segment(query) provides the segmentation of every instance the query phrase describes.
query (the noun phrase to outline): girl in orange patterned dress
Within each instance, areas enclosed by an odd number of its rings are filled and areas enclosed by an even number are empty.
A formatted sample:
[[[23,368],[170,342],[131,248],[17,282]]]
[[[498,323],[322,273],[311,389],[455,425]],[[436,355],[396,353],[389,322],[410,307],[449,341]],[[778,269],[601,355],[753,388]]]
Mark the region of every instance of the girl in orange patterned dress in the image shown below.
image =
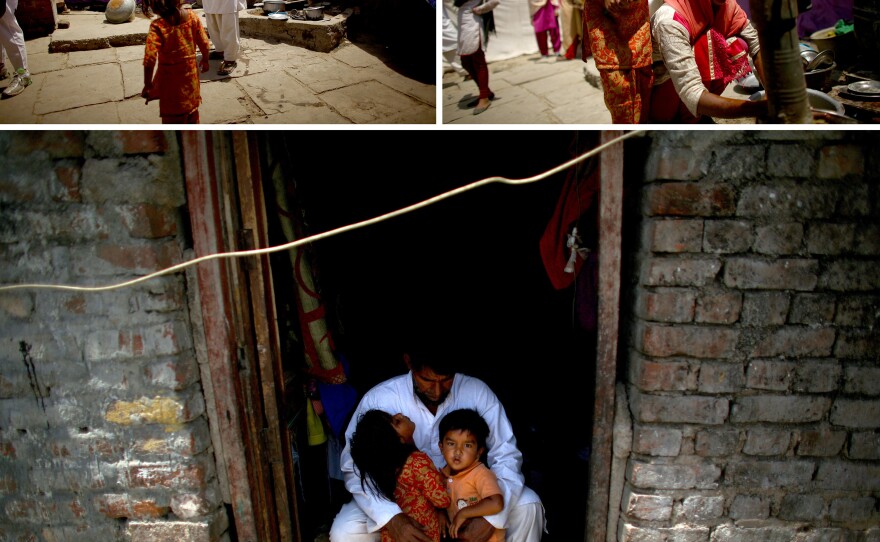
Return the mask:
[[[446,525],[446,511],[451,502],[442,476],[428,455],[416,449],[413,440],[415,425],[409,418],[400,413],[393,415],[380,410],[369,410],[360,417],[350,443],[351,455],[364,488],[398,504],[402,511],[417,521],[424,527],[424,531],[434,542],[438,542]],[[383,542],[394,542],[384,527],[381,533]]]
[[[147,101],[158,99],[162,122],[166,124],[199,124],[200,85],[198,68],[205,73],[209,68],[209,43],[207,35],[198,17],[188,8],[184,8],[178,0],[143,0],[143,13],[152,19],[154,12],[160,16],[150,24],[144,55],[144,87],[141,94]],[[201,63],[196,63],[196,47],[201,53]]]

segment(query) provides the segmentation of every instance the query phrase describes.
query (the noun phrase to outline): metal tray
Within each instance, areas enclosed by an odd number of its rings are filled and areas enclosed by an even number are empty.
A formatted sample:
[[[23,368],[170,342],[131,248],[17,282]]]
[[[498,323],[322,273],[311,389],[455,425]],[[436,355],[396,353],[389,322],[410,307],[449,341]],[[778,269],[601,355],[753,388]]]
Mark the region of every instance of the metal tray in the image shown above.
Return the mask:
[[[880,82],[871,80],[864,81],[860,81],[848,84],[847,86],[847,90],[852,93],[861,95],[872,96],[880,96]]]

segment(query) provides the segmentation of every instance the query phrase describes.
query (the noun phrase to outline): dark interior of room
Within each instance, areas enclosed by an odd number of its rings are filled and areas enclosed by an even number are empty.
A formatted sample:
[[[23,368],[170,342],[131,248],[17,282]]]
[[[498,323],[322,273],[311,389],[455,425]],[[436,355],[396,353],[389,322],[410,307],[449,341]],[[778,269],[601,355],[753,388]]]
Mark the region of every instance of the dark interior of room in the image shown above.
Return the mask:
[[[574,316],[574,287],[556,291],[547,277],[538,244],[557,204],[567,172],[561,172],[548,179],[521,186],[489,184],[394,219],[315,242],[311,255],[337,353],[349,361],[349,383],[361,394],[382,380],[406,371],[402,358],[407,335],[430,330],[456,346],[466,372],[487,382],[504,404],[522,450],[527,484],[538,492],[546,507],[548,542],[582,539],[586,506],[596,333],[581,330]],[[598,133],[573,131],[416,133],[386,131],[371,134],[377,141],[363,146],[363,134],[324,133],[338,157],[331,159],[301,159],[301,134],[274,132],[274,150],[295,190],[310,235],[387,213],[492,175],[518,179],[539,174],[597,145]],[[300,519],[304,541],[325,530],[347,495],[338,481],[326,479],[326,448],[299,450]],[[582,227],[585,243],[596,246],[595,216]],[[275,280],[277,303],[282,305],[291,285]],[[282,254],[272,267],[285,265]]]

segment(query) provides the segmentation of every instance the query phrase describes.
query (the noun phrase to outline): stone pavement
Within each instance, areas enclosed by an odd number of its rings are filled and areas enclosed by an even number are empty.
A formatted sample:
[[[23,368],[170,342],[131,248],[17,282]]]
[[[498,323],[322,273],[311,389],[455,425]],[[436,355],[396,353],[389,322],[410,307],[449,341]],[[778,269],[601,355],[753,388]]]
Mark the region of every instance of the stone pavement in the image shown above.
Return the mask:
[[[434,81],[424,82],[409,74],[414,73],[387,56],[384,46],[367,40],[352,42],[345,38],[340,46],[325,54],[285,43],[273,38],[242,37],[243,47],[237,70],[229,78],[215,75],[221,60],[211,60],[211,71],[202,74],[200,115],[202,124],[436,124],[436,86]],[[158,101],[147,103],[139,96],[143,86],[143,40],[150,22],[138,16],[131,22],[113,25],[106,22],[102,12],[72,11],[58,18],[70,22],[69,28],[58,29],[50,36],[25,41],[33,84],[20,95],[0,101],[0,124],[160,124]],[[9,84],[9,78],[0,82],[0,89]],[[103,47],[89,50],[77,50],[79,43],[82,48]],[[48,52],[67,49],[71,52]]]
[[[444,72],[442,94],[442,123],[447,124],[611,124],[611,117],[605,105],[598,72],[591,57],[587,63],[579,59],[565,60],[561,57],[543,57],[538,53],[488,63],[490,86],[496,97],[489,109],[479,115],[473,115],[473,109],[467,105],[478,97],[476,83],[454,72]]]

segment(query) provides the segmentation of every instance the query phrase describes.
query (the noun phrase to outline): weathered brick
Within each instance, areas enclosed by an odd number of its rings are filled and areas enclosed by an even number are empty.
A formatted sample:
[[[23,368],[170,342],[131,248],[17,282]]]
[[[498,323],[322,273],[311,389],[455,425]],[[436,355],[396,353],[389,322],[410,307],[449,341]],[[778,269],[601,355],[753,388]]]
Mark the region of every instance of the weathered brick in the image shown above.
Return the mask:
[[[831,295],[821,294],[811,294],[801,293],[794,296],[789,317],[789,323],[798,324],[826,324],[831,323],[834,316],[835,308],[835,297]]]
[[[810,254],[817,255],[836,255],[845,254],[851,252],[854,244],[856,228],[855,224],[821,223],[810,224],[807,239],[807,249]]]
[[[667,427],[636,425],[633,430],[633,441],[632,445],[634,453],[657,456],[677,456],[681,450],[682,438],[682,432],[678,429]]]
[[[815,393],[823,393],[837,391],[842,371],[840,364],[837,360],[831,359],[829,360],[803,360],[797,365],[792,385],[792,390],[796,392]]]
[[[700,363],[698,387],[697,388],[700,393],[733,393],[737,392],[743,388],[745,380],[743,368],[740,363],[707,362]]]
[[[624,493],[623,498],[624,513],[626,516],[648,521],[664,521],[671,518],[673,501],[671,496],[665,495],[654,495],[638,493],[634,492],[631,487],[627,487]]]
[[[841,179],[850,176],[858,176],[864,173],[865,158],[862,148],[856,145],[840,144],[821,147],[818,159],[817,177],[820,179]]]
[[[871,192],[872,188],[865,182],[859,182],[851,180],[844,183],[839,183],[837,187],[839,196],[836,214],[841,217],[847,217],[858,218],[871,216],[872,210],[877,208],[872,205],[872,197]]]
[[[836,260],[828,263],[818,280],[818,287],[826,290],[845,292],[868,292],[880,289],[880,266],[877,261],[845,260]]]
[[[867,256],[875,256],[880,255],[880,225],[874,224],[860,226],[856,229],[852,249],[855,254]]]
[[[709,528],[701,526],[678,525],[672,528],[644,527],[626,523],[622,519],[618,530],[620,542],[708,542],[710,533]]]
[[[147,385],[163,389],[180,390],[187,388],[200,378],[199,367],[193,355],[187,353],[177,357],[151,363],[143,368],[144,381]]]
[[[761,460],[737,462],[729,464],[725,472],[726,481],[740,488],[757,489],[786,488],[792,490],[805,486],[810,483],[815,469],[814,463],[810,461],[796,460],[789,459],[781,461]]]
[[[222,504],[217,492],[212,487],[197,493],[176,493],[171,500],[171,504],[172,510],[177,517],[181,519],[191,519],[209,515],[212,512],[216,511]]]
[[[119,222],[129,237],[136,239],[157,239],[176,235],[178,230],[178,210],[172,207],[160,206],[144,203],[128,205],[124,204],[104,207],[102,211],[106,221]]]
[[[111,360],[176,355],[191,346],[189,331],[182,322],[174,321],[134,329],[100,330],[93,332],[85,338],[84,354],[86,361]]]
[[[208,449],[212,443],[206,418],[200,417],[180,427],[173,431],[169,431],[169,427],[158,425],[147,425],[141,426],[136,434],[137,438],[131,447],[138,456],[148,460],[161,459],[167,459],[171,454],[186,457],[192,457]]]
[[[852,359],[861,359],[876,360],[880,355],[880,329],[875,328],[873,329],[845,329],[840,331],[837,342],[834,349],[835,356],[839,358]]]
[[[756,227],[755,240],[753,246],[756,253],[774,256],[792,255],[800,253],[803,240],[803,225],[799,223],[782,223]]]
[[[738,292],[720,292],[716,293],[704,293],[698,297],[695,318],[696,323],[719,324],[730,324],[734,323],[739,319],[742,307],[742,294]]]
[[[651,251],[658,253],[671,253],[700,252],[702,247],[703,225],[703,220],[659,220],[651,222]]]
[[[120,494],[106,494],[95,497],[95,507],[100,513],[112,518],[122,518],[145,519],[165,517],[171,509],[166,495],[162,495],[162,501],[157,500],[157,496],[138,498],[126,493]]]
[[[832,186],[827,186],[825,182],[807,183],[781,181],[770,184],[751,184],[742,188],[736,212],[739,217],[768,217],[777,220],[786,220],[791,218],[810,219],[828,218],[833,215],[838,198],[838,190]]]
[[[653,464],[631,459],[628,465],[627,477],[636,488],[669,490],[676,489],[716,489],[719,483],[722,472],[719,466],[709,461],[700,461],[683,464]]]
[[[823,498],[819,495],[789,494],[783,497],[778,515],[780,519],[791,521],[803,521],[820,522],[825,516],[825,503]]]
[[[800,423],[815,422],[821,420],[831,407],[831,399],[824,397],[759,395],[736,398],[731,408],[731,422],[736,423],[752,423],[759,422],[782,423]]]
[[[644,266],[641,283],[646,286],[665,286],[702,287],[714,281],[721,268],[720,260],[713,258],[668,257],[670,258],[650,258]]]
[[[642,318],[653,321],[675,323],[686,323],[692,321],[694,315],[696,299],[695,293],[689,289],[663,289],[651,290],[639,289],[637,296],[638,315]]]
[[[691,148],[681,148],[665,146],[661,146],[651,151],[646,169],[646,180],[677,180],[681,181],[696,180],[704,174],[707,167],[706,161],[701,153],[695,153]]]
[[[736,453],[739,446],[740,438],[740,434],[738,430],[729,428],[715,428],[697,431],[696,435],[695,444],[695,453],[700,456],[706,457],[727,456]]]
[[[139,488],[196,489],[204,487],[207,480],[208,473],[204,464],[193,464],[187,465],[162,463],[132,466],[127,470],[131,488]]]
[[[758,520],[768,518],[770,513],[770,505],[768,499],[757,495],[737,495],[734,499],[729,512],[731,519],[738,520]]]
[[[751,247],[754,236],[750,222],[735,220],[712,220],[705,223],[705,233],[703,241],[703,250],[707,253],[713,253],[726,254],[747,252]]]
[[[72,249],[72,271],[78,276],[96,276],[100,277],[131,274],[144,275],[167,268],[179,263],[182,259],[179,246],[173,241],[151,241],[141,242],[133,241],[128,244],[105,243]]]
[[[117,202],[129,204],[144,203],[174,207],[186,204],[179,162],[165,159],[162,155],[131,155],[121,158],[89,158],[85,160],[82,170],[81,189],[83,201],[96,203]],[[126,179],[126,183],[112,183],[108,179]]]
[[[105,412],[105,419],[109,422],[123,426],[146,424],[159,424],[173,427],[192,420],[204,414],[204,400],[202,395],[196,390],[191,389],[186,392],[164,397],[142,397],[132,401],[116,400],[110,402]]]
[[[80,186],[81,168],[79,164],[64,163],[60,163],[54,166],[55,185],[49,190],[52,192],[54,200],[62,202],[73,202],[77,203],[81,202]]]
[[[835,329],[830,327],[821,328],[788,326],[774,331],[758,344],[750,354],[750,357],[772,357],[776,356],[795,357],[830,357],[835,339]]]
[[[781,391],[788,390],[794,377],[796,366],[794,362],[787,361],[765,360],[752,360],[749,364],[746,377],[746,382],[749,388],[766,390]]]
[[[28,156],[30,160],[36,161],[42,155],[49,159],[75,157],[79,157],[83,155],[85,140],[83,131],[37,130],[20,132],[11,142],[9,151],[12,155],[21,156]]]
[[[870,520],[874,515],[876,502],[875,498],[869,497],[863,497],[859,498],[839,498],[832,501],[829,508],[829,519],[836,522],[858,522]]]
[[[826,457],[834,456],[838,454],[844,445],[847,435],[846,431],[835,431],[823,426],[823,428],[815,430],[805,430],[801,431],[798,445],[797,446],[797,455],[803,456]]]
[[[815,260],[795,259],[777,259],[769,261],[747,258],[732,258],[726,263],[723,277],[724,283],[728,288],[747,289],[762,289],[811,291],[816,287],[818,279],[818,264]]]
[[[880,434],[873,432],[854,432],[851,437],[848,455],[851,459],[874,460],[880,459]]]
[[[829,490],[840,490],[861,492],[865,491],[872,492],[880,491],[880,465],[873,463],[857,463],[839,460],[828,460],[820,463],[816,475],[815,483],[817,488]]]
[[[667,326],[651,324],[645,324],[637,338],[639,342],[637,347],[647,355],[660,357],[683,356],[712,359],[729,358],[735,354],[739,330],[721,327],[684,326]]]
[[[630,381],[644,391],[677,390],[696,389],[696,372],[691,370],[690,364],[685,361],[663,361],[657,362],[645,359],[635,354],[630,361]]]
[[[681,523],[695,523],[697,524],[709,522],[716,520],[722,516],[724,507],[724,497],[720,495],[693,495],[683,498],[680,504],[676,504],[674,510],[676,522]]]
[[[203,519],[183,521],[129,521],[127,533],[131,542],[178,542],[182,541],[193,542],[213,542],[219,539],[221,534],[228,528],[228,520],[225,511],[220,511]]]
[[[115,134],[119,137],[123,154],[138,154],[161,153],[165,152],[167,147],[165,132],[159,131],[149,131],[145,130],[131,131],[119,131]]]
[[[789,294],[782,292],[745,292],[741,320],[744,325],[751,326],[771,326],[785,324],[790,304]]]
[[[786,430],[782,430],[770,428],[755,428],[747,431],[747,437],[743,449],[743,453],[747,455],[762,456],[782,455],[786,453],[791,441],[791,432]]]
[[[860,400],[854,399],[838,398],[834,402],[830,415],[830,420],[832,424],[845,427],[863,429],[880,428],[880,400]]]
[[[733,216],[736,206],[735,193],[732,187],[726,184],[706,183],[666,183],[653,185],[647,188],[645,199],[648,216],[666,215],[671,216]]]
[[[801,177],[805,178],[810,176],[812,172],[812,167],[815,162],[813,156],[813,151],[809,146],[800,144],[771,144],[768,149],[768,158],[767,160],[768,172],[771,176],[780,177]]]
[[[711,425],[723,424],[728,414],[728,399],[709,396],[658,396],[635,393],[631,399],[631,409],[636,420],[643,422],[676,423],[691,423]]]

